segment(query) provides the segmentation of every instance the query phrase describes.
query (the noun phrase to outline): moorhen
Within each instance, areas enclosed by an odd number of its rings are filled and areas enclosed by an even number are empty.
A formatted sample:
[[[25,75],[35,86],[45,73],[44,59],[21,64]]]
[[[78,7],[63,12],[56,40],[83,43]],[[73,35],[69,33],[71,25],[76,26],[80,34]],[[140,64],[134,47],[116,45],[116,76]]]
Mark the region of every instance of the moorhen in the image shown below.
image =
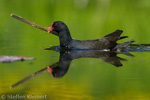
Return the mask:
[[[19,81],[11,86],[11,88],[13,88],[21,84],[22,84],[30,79],[31,79],[41,74],[46,71],[48,71],[52,76],[56,78],[60,78],[62,77],[68,72],[71,62],[76,59],[83,58],[95,58],[100,59],[104,61],[117,67],[123,66],[122,65],[121,61],[126,61],[126,59],[122,58],[117,56],[118,54],[118,51],[117,53],[110,51],[109,51],[89,50],[84,51],[80,50],[79,51],[75,50],[70,50],[72,51],[64,52],[60,52],[59,61],[44,68],[30,75]],[[127,56],[131,56],[132,54],[126,52],[125,51],[125,55],[127,54]],[[56,50],[53,47],[48,49],[46,50]],[[124,53],[119,53],[120,54],[124,54]]]
[[[115,50],[126,47],[127,46],[134,42],[133,40],[128,41],[124,43],[118,44],[117,45],[117,40],[124,39],[122,38],[126,38],[129,36],[125,36],[121,37],[120,36],[123,31],[121,30],[116,30],[116,31],[105,36],[101,38],[93,40],[76,40],[71,37],[69,30],[66,24],[61,21],[55,21],[57,22],[53,22],[49,28],[49,31],[48,32],[56,35],[59,36],[60,46],[61,48],[72,49],[83,49],[100,50],[107,49],[111,50]]]

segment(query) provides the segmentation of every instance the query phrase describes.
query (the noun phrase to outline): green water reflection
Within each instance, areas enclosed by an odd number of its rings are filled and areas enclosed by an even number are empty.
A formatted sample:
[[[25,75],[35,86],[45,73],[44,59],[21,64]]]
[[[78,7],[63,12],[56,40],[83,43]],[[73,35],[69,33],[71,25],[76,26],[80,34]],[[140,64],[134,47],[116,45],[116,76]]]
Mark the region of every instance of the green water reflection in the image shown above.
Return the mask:
[[[99,38],[118,29],[122,29],[125,36],[129,36],[129,38],[118,42],[122,42],[133,39],[137,42],[134,43],[144,43],[149,44],[150,30],[149,26],[150,18],[150,1],[146,0],[78,0],[17,0],[0,0],[0,17],[1,21],[0,26],[0,55],[15,55],[20,56],[35,57],[36,59],[32,61],[17,62],[9,64],[7,63],[0,63],[0,95],[16,95],[18,94],[23,96],[32,95],[42,96],[46,95],[48,99],[61,100],[71,99],[78,100],[76,99],[99,100],[148,100],[150,97],[150,65],[149,52],[132,53],[136,57],[130,57],[123,55],[118,56],[129,60],[122,62],[123,66],[118,68],[110,64],[106,63],[99,59],[88,58],[84,58],[73,60],[67,73],[61,78],[53,78],[47,71],[38,76],[15,88],[11,89],[10,90],[10,86],[15,83],[27,76],[45,67],[58,61],[59,57],[59,53],[52,51],[45,51],[44,48],[57,45],[59,44],[58,37],[46,33],[31,26],[25,24],[15,19],[10,17],[10,14],[13,13],[20,15],[29,20],[48,27],[54,21],[60,20],[66,23],[70,30],[72,37],[78,39],[82,40],[93,39]]]

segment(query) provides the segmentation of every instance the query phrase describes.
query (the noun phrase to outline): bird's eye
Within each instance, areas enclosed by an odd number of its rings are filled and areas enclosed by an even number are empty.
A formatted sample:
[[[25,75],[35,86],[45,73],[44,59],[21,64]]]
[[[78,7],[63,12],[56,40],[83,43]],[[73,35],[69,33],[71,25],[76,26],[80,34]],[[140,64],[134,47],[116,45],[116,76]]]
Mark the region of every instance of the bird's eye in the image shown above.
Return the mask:
[[[57,26],[57,23],[55,23],[54,26]]]

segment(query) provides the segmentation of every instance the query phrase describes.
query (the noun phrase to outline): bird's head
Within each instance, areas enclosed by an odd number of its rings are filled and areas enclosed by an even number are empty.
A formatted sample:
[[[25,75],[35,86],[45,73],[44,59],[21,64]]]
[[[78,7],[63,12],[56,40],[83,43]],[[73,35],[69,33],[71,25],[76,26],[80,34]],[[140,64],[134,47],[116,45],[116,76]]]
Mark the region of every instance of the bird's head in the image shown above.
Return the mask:
[[[48,31],[49,29],[48,33],[53,33],[51,34],[59,35],[60,32],[67,31],[68,29],[69,28],[65,25],[67,24],[65,24],[61,21],[57,21],[53,22],[50,26],[49,28],[48,26]]]

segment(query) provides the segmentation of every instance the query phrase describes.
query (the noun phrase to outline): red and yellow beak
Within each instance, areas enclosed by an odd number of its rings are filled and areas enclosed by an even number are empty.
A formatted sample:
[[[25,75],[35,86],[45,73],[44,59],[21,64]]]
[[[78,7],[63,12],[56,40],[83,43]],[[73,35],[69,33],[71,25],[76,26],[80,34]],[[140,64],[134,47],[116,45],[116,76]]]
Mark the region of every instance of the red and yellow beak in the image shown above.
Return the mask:
[[[53,26],[53,22],[49,28],[48,26],[48,31],[49,29],[48,33],[51,33],[53,31],[52,24]]]
[[[47,66],[49,74],[50,73],[53,77],[52,71],[54,70],[49,66]]]

